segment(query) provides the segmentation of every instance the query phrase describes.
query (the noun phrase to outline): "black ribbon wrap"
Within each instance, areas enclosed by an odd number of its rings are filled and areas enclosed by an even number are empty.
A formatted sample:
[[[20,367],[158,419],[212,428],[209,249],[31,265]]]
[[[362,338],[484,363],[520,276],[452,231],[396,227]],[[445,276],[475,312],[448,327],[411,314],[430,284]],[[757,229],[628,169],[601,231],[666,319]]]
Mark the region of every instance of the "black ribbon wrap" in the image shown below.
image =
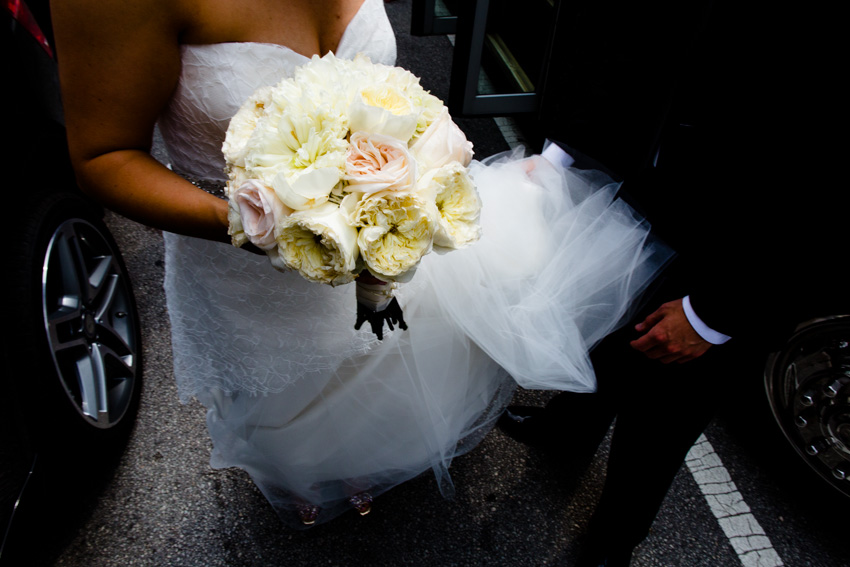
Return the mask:
[[[379,311],[375,311],[364,305],[358,302],[357,307],[357,317],[354,329],[359,331],[364,322],[369,322],[372,332],[376,335],[379,340],[383,340],[383,334],[384,322],[388,325],[390,330],[394,330],[394,324],[403,330],[407,330],[408,327],[403,318],[403,312],[396,298],[394,296],[385,309]]]

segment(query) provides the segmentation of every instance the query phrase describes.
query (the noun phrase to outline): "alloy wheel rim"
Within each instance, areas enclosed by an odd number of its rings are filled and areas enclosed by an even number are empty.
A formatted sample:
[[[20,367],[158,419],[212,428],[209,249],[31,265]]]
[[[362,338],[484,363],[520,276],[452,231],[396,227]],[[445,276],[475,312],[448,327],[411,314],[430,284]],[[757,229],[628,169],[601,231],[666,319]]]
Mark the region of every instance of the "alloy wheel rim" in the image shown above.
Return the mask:
[[[131,405],[137,372],[139,338],[137,334],[136,317],[129,282],[118,260],[117,252],[96,227],[83,219],[70,219],[61,224],[53,234],[44,257],[41,283],[43,315],[49,348],[61,386],[77,411],[90,425],[100,429],[111,429],[120,422]]]
[[[850,316],[841,316],[810,322],[800,327],[783,350],[771,356],[766,367],[765,384],[772,411],[785,436],[803,460],[824,480],[846,496],[850,498]]]

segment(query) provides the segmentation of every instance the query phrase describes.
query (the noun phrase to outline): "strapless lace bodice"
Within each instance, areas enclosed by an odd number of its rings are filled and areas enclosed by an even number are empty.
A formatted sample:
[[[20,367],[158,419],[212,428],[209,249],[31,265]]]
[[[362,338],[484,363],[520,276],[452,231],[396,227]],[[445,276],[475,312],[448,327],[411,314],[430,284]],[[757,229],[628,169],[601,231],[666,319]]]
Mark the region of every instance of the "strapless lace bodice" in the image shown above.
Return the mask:
[[[224,180],[224,161],[221,148],[229,121],[244,101],[260,86],[275,84],[283,78],[293,75],[294,69],[308,61],[306,57],[282,45],[259,43],[221,43],[204,45],[184,45],[181,49],[182,68],[178,86],[159,123],[173,167],[178,171],[201,179]],[[351,58],[361,52],[376,62],[394,65],[396,54],[394,34],[380,0],[366,0],[349,24],[339,43],[336,55],[343,58]]]

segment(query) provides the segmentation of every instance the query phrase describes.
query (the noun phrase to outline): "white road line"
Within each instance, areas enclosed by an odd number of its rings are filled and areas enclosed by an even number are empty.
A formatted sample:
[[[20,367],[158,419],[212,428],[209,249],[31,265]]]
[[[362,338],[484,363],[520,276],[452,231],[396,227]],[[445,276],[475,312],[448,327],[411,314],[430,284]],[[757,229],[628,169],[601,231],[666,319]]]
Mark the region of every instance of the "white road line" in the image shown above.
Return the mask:
[[[701,435],[686,457],[686,464],[700,488],[708,504],[744,567],[776,567],[784,565],[766,534],[753,515],[720,459],[705,436]]]

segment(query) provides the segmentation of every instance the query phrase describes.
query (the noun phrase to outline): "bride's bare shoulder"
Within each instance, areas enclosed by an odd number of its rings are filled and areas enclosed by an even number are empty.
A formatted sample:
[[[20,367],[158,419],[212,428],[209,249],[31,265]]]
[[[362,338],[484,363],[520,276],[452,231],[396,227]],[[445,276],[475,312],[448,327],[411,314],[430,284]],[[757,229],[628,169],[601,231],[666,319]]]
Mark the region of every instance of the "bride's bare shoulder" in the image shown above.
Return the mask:
[[[68,133],[75,159],[102,154],[117,148],[144,148],[148,145],[155,120],[177,83],[180,69],[180,35],[187,24],[182,0],[53,0],[51,7]]]
[[[51,4],[52,18],[57,21],[60,28],[91,31],[101,30],[95,36],[125,35],[156,29],[162,31],[178,31],[189,23],[193,0],[136,0],[129,2],[122,0],[54,0]]]

